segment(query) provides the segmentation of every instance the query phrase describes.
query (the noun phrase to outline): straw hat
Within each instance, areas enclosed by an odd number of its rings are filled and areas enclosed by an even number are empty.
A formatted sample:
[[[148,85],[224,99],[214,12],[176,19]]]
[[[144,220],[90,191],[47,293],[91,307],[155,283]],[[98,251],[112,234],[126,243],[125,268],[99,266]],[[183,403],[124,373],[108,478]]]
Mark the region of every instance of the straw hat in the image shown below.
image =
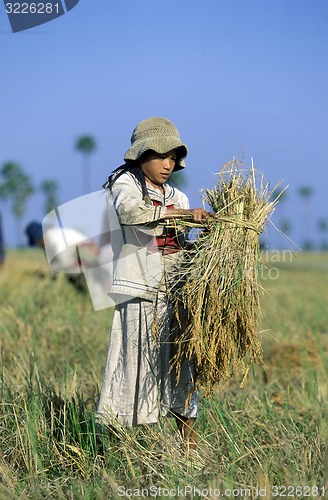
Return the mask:
[[[159,154],[164,154],[174,149],[177,149],[178,157],[174,170],[176,171],[186,167],[183,158],[186,157],[188,152],[187,147],[180,139],[179,133],[174,124],[165,118],[153,117],[142,121],[137,125],[133,131],[131,138],[131,146],[126,153],[124,157],[125,161],[138,160],[142,154],[149,150],[154,151]]]

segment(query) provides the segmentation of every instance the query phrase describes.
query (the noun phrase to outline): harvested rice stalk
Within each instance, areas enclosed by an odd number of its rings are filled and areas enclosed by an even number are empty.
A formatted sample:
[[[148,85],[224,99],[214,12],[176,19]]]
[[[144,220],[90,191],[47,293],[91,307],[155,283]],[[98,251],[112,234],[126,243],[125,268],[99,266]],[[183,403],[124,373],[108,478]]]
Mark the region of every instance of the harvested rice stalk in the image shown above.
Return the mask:
[[[217,219],[209,221],[190,251],[184,253],[182,266],[175,273],[173,277],[174,286],[171,292],[178,320],[183,324],[183,334],[176,340],[177,353],[171,362],[179,374],[184,357],[194,360],[196,373],[195,386],[204,388],[206,395],[210,395],[220,381],[227,383],[233,374],[240,371],[246,376],[250,362],[255,361],[263,364],[262,349],[258,338],[260,310],[260,287],[258,274],[260,262],[259,236],[273,211],[278,199],[271,201],[268,185],[256,177],[254,169],[248,169],[236,159],[223,167],[217,184],[214,189],[203,189],[203,198],[217,215]],[[187,325],[181,314],[181,304],[188,313]]]

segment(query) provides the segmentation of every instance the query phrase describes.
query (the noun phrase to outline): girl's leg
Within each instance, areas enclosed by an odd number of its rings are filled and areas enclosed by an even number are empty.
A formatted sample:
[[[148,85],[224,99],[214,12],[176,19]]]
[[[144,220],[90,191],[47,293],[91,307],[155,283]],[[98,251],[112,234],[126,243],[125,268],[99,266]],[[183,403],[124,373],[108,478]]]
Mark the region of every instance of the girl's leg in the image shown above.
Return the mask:
[[[176,413],[174,415],[178,429],[180,433],[182,438],[186,444],[187,448],[187,451],[196,449],[196,434],[194,428],[196,422],[196,418],[188,418]]]

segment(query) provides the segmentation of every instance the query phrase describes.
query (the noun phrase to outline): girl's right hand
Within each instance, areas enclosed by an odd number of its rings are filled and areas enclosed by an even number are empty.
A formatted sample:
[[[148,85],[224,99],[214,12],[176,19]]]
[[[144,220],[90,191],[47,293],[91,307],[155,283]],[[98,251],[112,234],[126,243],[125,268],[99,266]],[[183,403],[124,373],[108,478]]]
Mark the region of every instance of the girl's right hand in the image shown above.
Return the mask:
[[[197,208],[195,209],[191,209],[190,212],[195,222],[201,222],[210,218],[216,218],[217,216],[216,214],[209,212],[201,208]]]

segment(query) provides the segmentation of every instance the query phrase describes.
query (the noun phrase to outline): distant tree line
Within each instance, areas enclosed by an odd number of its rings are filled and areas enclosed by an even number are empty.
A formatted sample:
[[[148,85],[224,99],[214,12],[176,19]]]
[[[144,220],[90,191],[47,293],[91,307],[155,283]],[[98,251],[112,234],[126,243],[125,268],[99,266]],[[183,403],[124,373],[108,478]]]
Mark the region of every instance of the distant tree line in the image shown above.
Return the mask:
[[[27,203],[30,198],[35,192],[41,191],[44,196],[43,216],[58,206],[58,182],[54,179],[46,179],[37,187],[34,186],[30,177],[23,169],[21,165],[13,161],[10,161],[3,164],[0,170],[0,198],[9,202],[16,222],[16,232],[17,242],[19,246],[21,245],[22,225],[22,221],[27,209]],[[310,208],[310,201],[313,195],[314,191],[311,186],[303,185],[298,187],[297,192],[301,202],[302,212],[302,233],[299,245],[303,250],[311,250],[315,249],[328,250],[328,218],[321,217],[316,222],[316,226],[317,230],[320,235],[319,244],[314,241],[311,233]],[[77,138],[74,145],[75,149],[82,155],[82,193],[85,194],[91,191],[91,155],[97,148],[96,141],[92,135],[83,134]],[[273,197],[279,197],[280,218],[278,222],[278,227],[281,232],[288,236],[292,235],[293,229],[293,225],[290,217],[286,216],[284,209],[285,202],[288,197],[287,191],[283,189],[274,191]],[[185,183],[185,179],[176,176],[175,182],[178,184]]]
[[[23,232],[22,224],[27,208],[27,204],[32,195],[41,191],[44,196],[43,216],[58,206],[58,191],[59,187],[58,182],[54,179],[45,179],[37,188],[33,183],[31,177],[26,173],[21,165],[14,161],[8,161],[3,164],[0,170],[0,199],[8,202],[15,220],[16,228],[16,237],[18,246],[22,245],[21,239]],[[84,194],[90,192],[91,188],[91,175],[90,156],[96,148],[96,141],[91,135],[82,135],[76,140],[75,145],[76,150],[82,154],[82,190]]]
[[[300,239],[297,243],[302,250],[313,250],[317,249],[322,250],[328,250],[328,217],[319,217],[315,223],[315,226],[319,234],[319,243],[313,239],[311,220],[311,199],[314,193],[314,189],[310,186],[306,185],[302,185],[297,188],[297,194],[300,199],[301,205],[301,209],[300,213],[302,218],[301,232]],[[285,213],[285,203],[288,198],[288,191],[284,190],[276,190],[273,194],[273,198],[279,197],[280,218],[278,224],[278,229],[287,236],[290,236],[293,232],[293,224],[291,219]]]

